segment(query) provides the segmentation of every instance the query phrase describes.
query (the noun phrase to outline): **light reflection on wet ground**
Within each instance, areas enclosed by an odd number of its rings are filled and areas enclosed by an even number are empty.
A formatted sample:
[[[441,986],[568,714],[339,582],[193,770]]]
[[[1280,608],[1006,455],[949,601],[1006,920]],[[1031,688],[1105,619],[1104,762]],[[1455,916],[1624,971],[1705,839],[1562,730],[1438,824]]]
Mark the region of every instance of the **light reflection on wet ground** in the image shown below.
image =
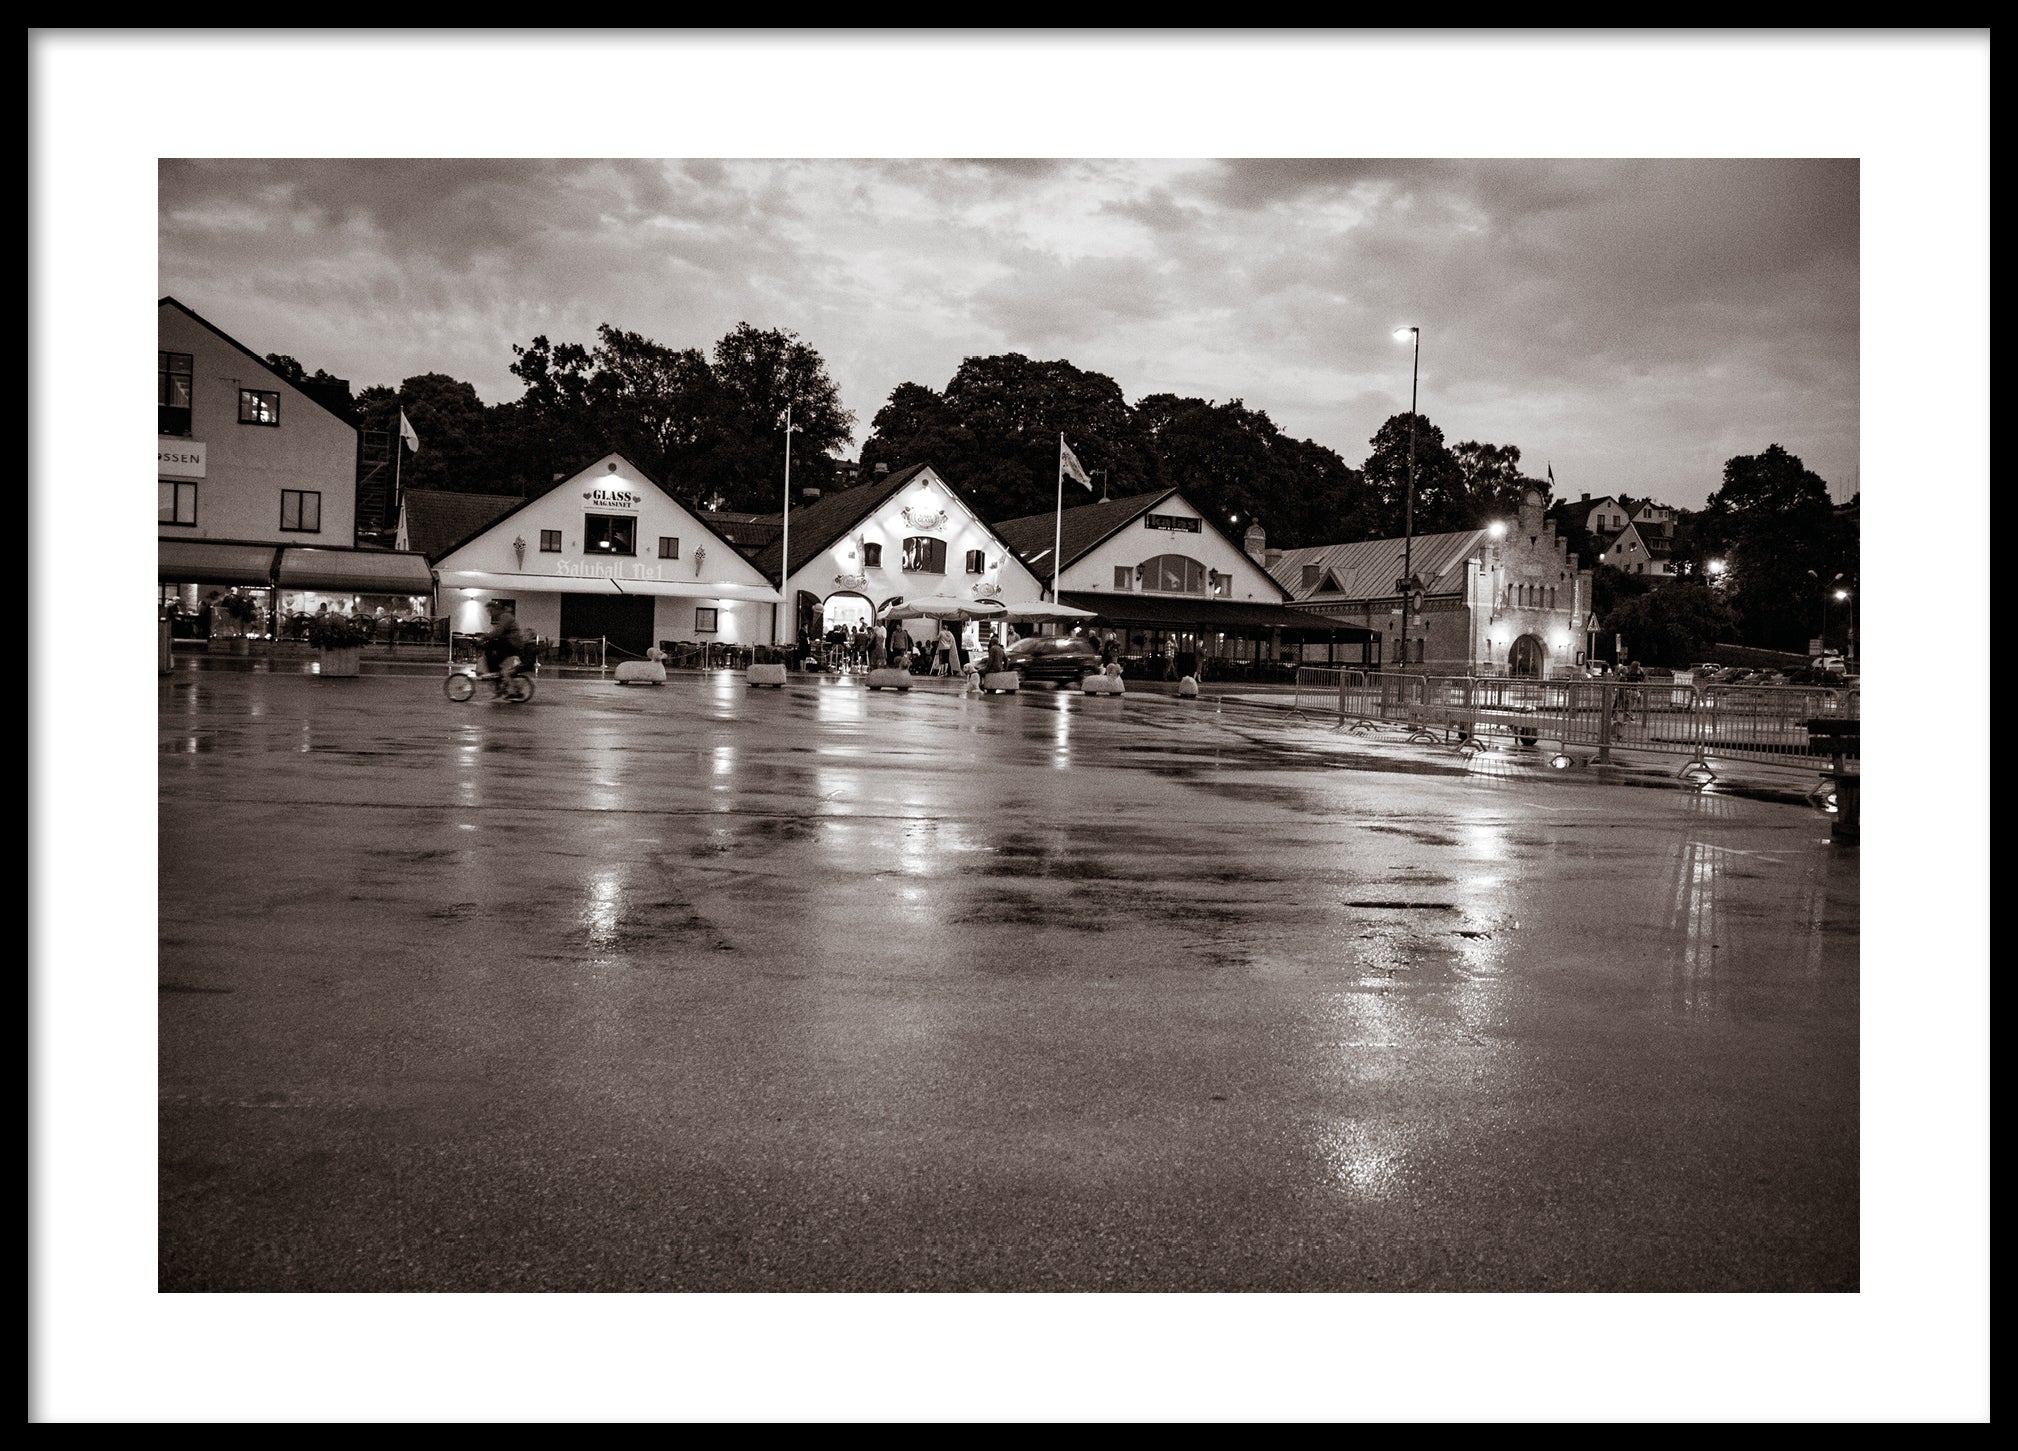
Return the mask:
[[[556,679],[527,707],[449,704],[426,675],[329,681],[275,674],[182,671],[161,685],[163,1288],[1843,1289],[1856,1287],[1856,867],[1812,811],[1732,797],[1612,786],[1600,775],[1365,741],[1205,701],[870,692],[841,683],[751,693],[728,678],[642,690]],[[262,1094],[301,1106],[285,1115],[239,1112]]]

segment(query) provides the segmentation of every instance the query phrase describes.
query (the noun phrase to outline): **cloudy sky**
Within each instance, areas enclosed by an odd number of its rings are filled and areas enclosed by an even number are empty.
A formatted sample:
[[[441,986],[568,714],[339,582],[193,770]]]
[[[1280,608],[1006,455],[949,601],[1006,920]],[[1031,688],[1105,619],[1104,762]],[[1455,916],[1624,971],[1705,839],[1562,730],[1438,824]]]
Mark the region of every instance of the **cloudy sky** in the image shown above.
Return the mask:
[[[1560,494],[1628,492],[1699,507],[1730,456],[1782,442],[1847,498],[1859,479],[1859,171],[1855,161],[506,160],[163,160],[159,170],[159,286],[260,352],[284,352],[364,386],[436,370],[470,381],[487,403],[517,397],[511,346],[539,335],[588,342],[603,321],[674,346],[707,346],[739,321],[796,331],[821,352],[857,419],[857,446],[892,388],[909,380],[942,389],[965,355],[1014,351],[1108,373],[1132,401],[1155,391],[1245,402],[1359,464],[1380,421],[1408,405],[1409,349],[1391,338],[1397,324],[1423,327],[1421,408],[1450,438],[1517,444],[1534,474],[1552,463]]]

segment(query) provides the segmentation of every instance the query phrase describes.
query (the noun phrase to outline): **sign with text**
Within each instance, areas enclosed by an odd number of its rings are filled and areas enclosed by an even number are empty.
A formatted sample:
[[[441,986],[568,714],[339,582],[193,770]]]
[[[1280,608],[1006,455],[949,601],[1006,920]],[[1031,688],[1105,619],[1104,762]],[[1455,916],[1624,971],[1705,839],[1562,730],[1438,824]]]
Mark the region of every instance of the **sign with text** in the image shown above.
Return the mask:
[[[165,437],[158,440],[158,475],[162,477],[185,478],[204,478],[206,474],[206,444],[201,442]]]
[[[592,507],[628,509],[636,507],[640,501],[638,493],[633,489],[619,485],[606,485],[598,484],[584,490],[582,496]]]
[[[611,578],[619,580],[662,581],[665,577],[659,566],[619,560],[602,561],[594,560],[572,561],[560,560],[555,562],[553,573],[560,576],[574,578]]]

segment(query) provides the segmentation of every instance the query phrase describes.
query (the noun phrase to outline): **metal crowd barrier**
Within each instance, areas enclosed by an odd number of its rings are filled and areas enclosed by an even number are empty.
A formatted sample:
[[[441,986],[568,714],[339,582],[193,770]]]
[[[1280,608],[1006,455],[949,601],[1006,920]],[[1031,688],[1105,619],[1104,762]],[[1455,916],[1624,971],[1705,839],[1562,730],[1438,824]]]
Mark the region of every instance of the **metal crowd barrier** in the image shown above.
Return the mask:
[[[1684,758],[1683,774],[1714,776],[1717,757],[1823,768],[1839,754],[1840,724],[1859,719],[1859,690],[1845,687],[1729,687],[1585,680],[1429,676],[1302,666],[1297,674],[1295,708],[1305,716],[1335,718],[1337,728],[1364,734],[1398,727],[1413,744],[1444,744],[1475,751],[1495,744],[1552,749],[1551,763],[1565,767],[1579,758],[1609,763],[1614,748]]]

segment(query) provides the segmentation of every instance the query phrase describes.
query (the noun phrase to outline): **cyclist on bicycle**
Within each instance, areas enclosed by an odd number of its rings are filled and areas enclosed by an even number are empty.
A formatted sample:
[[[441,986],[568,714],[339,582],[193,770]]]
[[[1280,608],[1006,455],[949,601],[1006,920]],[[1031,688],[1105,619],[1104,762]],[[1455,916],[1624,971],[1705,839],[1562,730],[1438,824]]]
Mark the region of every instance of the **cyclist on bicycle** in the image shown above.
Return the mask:
[[[494,694],[502,695],[504,690],[504,666],[512,657],[517,657],[520,669],[525,666],[528,648],[526,638],[518,626],[512,609],[505,605],[493,618],[491,632],[483,638],[483,650],[487,670],[492,679]]]

